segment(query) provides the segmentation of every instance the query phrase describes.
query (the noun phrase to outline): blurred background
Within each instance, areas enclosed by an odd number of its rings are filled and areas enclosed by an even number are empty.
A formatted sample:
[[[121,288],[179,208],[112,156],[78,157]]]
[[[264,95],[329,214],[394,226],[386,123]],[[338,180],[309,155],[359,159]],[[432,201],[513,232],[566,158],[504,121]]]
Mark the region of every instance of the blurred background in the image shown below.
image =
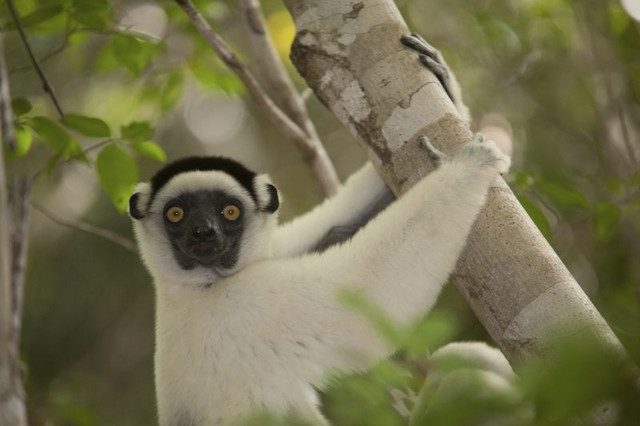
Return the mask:
[[[481,130],[513,153],[514,165],[507,179],[529,214],[637,361],[640,357],[640,22],[640,3],[636,0],[475,0],[405,0],[395,1],[411,28],[441,50],[462,85],[465,100],[472,112],[474,130]],[[250,167],[270,174],[284,196],[280,219],[284,221],[313,207],[323,199],[295,148],[265,118],[246,95],[240,82],[216,59],[172,1],[22,0],[15,2],[31,44],[65,111],[99,118],[116,130],[137,122],[171,159],[186,155],[220,154],[240,159]],[[55,222],[89,223],[132,239],[130,223],[101,185],[95,170],[85,162],[65,161],[40,174],[33,187],[28,264],[21,349],[26,371],[29,417],[33,425],[154,425],[153,354],[154,295],[151,280],[136,254],[111,241]],[[32,105],[19,119],[37,116],[57,118],[14,28],[4,1],[0,10],[12,95]],[[306,104],[342,181],[364,163],[365,157],[347,130],[311,95]],[[206,18],[251,67],[251,47],[234,1],[194,1]],[[456,319],[452,339],[490,340],[455,289],[447,287],[436,309]],[[261,1],[275,42],[301,92],[305,87],[286,57],[295,29],[281,1]],[[28,154],[8,161],[8,176],[31,176],[44,169],[52,157],[52,149],[40,133],[34,131]],[[144,181],[161,165],[163,151],[147,155],[125,147],[136,159],[135,173]],[[70,132],[83,149],[102,143],[103,139]],[[107,142],[125,145],[114,136]],[[92,161],[98,149],[87,152]]]

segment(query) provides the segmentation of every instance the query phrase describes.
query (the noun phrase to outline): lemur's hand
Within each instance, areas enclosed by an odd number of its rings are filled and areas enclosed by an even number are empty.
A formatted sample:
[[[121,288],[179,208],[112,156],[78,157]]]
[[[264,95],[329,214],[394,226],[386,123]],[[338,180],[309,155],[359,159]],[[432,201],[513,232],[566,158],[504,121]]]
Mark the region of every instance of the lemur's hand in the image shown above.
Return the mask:
[[[430,160],[433,165],[437,168],[448,160],[448,156],[436,148],[429,140],[426,136],[420,136],[418,139],[419,144],[425,149]]]
[[[497,173],[502,174],[508,172],[511,162],[510,157],[504,154],[492,140],[485,141],[483,134],[477,133],[473,140],[463,147],[459,153],[455,156],[454,161],[464,162],[473,165],[483,167],[489,167],[495,169]]]
[[[414,50],[419,53],[419,58],[422,63],[433,72],[451,99],[456,103],[457,101],[454,91],[451,86],[451,74],[449,69],[440,52],[426,41],[420,36],[416,34],[412,34],[409,36],[402,36],[401,41],[404,45]]]

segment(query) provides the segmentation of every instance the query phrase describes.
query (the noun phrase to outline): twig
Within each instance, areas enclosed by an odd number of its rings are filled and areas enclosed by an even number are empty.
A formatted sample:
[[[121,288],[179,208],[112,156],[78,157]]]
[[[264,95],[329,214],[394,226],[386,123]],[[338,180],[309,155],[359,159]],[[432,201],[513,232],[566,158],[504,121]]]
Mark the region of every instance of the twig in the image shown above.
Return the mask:
[[[62,226],[88,233],[103,238],[121,246],[122,247],[132,252],[137,253],[136,244],[131,240],[109,230],[90,224],[82,222],[69,222],[58,217],[50,211],[42,206],[32,201],[31,206],[52,221]]]
[[[14,21],[17,29],[30,58],[34,68],[36,71],[42,83],[44,91],[49,95],[60,117],[64,117],[64,113],[56,96],[53,88],[41,67],[32,49],[21,24],[19,16],[12,0],[6,0],[6,2]]]
[[[213,31],[211,27],[189,0],[174,0],[183,9],[194,25],[209,45],[223,62],[236,74],[245,85],[249,93],[263,110],[271,121],[289,138],[293,141],[301,152],[303,159],[310,164],[318,154],[317,146],[311,141],[310,136],[293,121],[269,98],[253,76],[239,59],[231,50],[225,41]]]
[[[315,127],[309,116],[303,97],[296,89],[285,68],[275,47],[267,29],[262,11],[258,0],[237,0],[245,20],[247,29],[254,48],[254,56],[258,64],[263,78],[271,89],[271,95],[275,101],[302,130],[308,135],[311,142],[316,148],[317,155],[307,163],[323,189],[325,195],[332,195],[337,192],[339,185],[339,180],[334,167],[319,137]]]

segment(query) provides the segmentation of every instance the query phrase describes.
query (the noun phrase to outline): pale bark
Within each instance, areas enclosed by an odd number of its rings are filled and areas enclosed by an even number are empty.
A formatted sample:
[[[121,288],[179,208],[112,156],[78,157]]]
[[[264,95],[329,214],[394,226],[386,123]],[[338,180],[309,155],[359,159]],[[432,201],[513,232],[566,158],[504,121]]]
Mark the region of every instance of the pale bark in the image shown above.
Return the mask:
[[[1,149],[7,133],[3,133],[0,148],[0,425],[7,426],[23,426],[27,424],[23,390],[18,357],[18,339],[21,314],[17,309],[21,294],[16,293],[14,277],[12,273],[12,236],[10,230],[11,223],[6,184],[4,158]],[[8,84],[4,55],[3,38],[0,34],[0,103],[2,111],[1,118],[4,122],[3,128],[12,125]]]
[[[438,82],[420,63],[416,54],[400,44],[400,37],[410,33],[392,0],[286,0],[295,22],[297,33],[292,50],[292,60],[315,93],[358,138],[381,175],[395,194],[401,194],[429,171],[430,167],[426,154],[415,141],[419,135],[425,135],[440,149],[449,153],[472,138],[467,125],[459,116]],[[617,351],[621,351],[621,345],[607,324],[522,208],[504,181],[500,178],[491,189],[487,205],[481,213],[453,277],[453,281],[492,337],[511,361],[546,356],[554,344],[551,334],[563,338],[592,332],[605,344]]]

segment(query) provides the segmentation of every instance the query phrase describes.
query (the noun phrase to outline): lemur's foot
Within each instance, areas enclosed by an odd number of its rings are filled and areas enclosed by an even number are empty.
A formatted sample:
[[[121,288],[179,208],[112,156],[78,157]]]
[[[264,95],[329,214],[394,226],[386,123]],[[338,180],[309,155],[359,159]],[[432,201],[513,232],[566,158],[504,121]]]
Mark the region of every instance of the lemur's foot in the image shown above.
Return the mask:
[[[451,85],[450,76],[450,72],[440,52],[423,39],[422,37],[416,34],[412,34],[409,36],[402,36],[401,41],[404,45],[418,52],[420,61],[435,75],[451,99],[455,102]]]
[[[506,173],[509,169],[511,163],[511,159],[501,151],[494,141],[489,140],[485,141],[484,136],[478,132],[473,140],[463,147],[456,157],[456,161],[462,161],[483,167],[491,167],[501,174]]]
[[[447,159],[447,155],[442,152],[436,148],[426,136],[421,136],[418,138],[418,142],[426,151],[430,161],[436,168],[443,164]]]

